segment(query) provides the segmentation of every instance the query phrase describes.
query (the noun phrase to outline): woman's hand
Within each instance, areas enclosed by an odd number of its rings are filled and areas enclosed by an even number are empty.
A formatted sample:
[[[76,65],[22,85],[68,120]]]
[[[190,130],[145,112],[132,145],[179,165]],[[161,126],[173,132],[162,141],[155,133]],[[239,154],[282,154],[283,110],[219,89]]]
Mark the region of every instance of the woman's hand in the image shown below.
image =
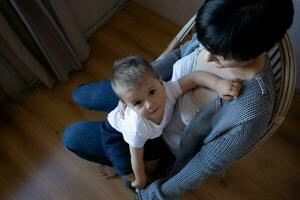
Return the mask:
[[[242,87],[242,81],[243,80],[239,79],[228,80],[221,79],[217,81],[216,90],[218,94],[222,99],[227,100],[231,100],[235,98],[239,95],[241,87]]]

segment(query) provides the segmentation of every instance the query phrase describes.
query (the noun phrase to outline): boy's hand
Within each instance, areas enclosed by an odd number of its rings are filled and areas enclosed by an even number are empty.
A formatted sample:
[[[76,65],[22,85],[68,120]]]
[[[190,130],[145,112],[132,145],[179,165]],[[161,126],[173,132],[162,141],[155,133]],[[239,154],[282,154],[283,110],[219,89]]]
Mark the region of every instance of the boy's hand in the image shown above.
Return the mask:
[[[235,98],[239,95],[240,90],[242,86],[242,81],[239,79],[227,80],[221,79],[217,82],[216,86],[216,90],[218,94],[222,99],[227,100],[231,100]]]
[[[142,178],[136,179],[131,183],[132,188],[133,187],[139,189],[143,189],[146,185],[147,181],[147,177],[142,177],[144,178],[140,177]]]

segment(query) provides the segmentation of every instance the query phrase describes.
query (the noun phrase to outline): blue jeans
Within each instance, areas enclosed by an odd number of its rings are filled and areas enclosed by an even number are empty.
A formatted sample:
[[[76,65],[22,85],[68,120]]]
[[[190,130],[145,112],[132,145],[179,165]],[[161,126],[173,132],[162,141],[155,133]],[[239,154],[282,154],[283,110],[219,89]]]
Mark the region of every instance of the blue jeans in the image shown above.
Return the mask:
[[[103,134],[100,127],[105,121],[81,121],[70,125],[66,128],[63,137],[63,143],[68,149],[80,157],[90,161],[107,165],[114,166],[113,161],[108,154],[107,149],[110,148],[109,143],[108,144],[103,141]],[[74,90],[72,96],[75,102],[84,108],[96,110],[100,111],[109,112],[115,108],[119,100],[113,91],[111,86],[110,81],[99,81],[80,85]],[[154,68],[162,77],[166,81],[172,77],[173,65],[177,60],[193,51],[198,45],[194,36],[193,39],[180,47],[180,48],[169,53],[158,60],[154,61],[152,64]],[[111,143],[118,143],[120,148],[129,153],[128,145],[121,136],[116,139],[111,141]],[[125,173],[122,171],[118,170],[121,173]],[[116,146],[111,148],[117,148]]]

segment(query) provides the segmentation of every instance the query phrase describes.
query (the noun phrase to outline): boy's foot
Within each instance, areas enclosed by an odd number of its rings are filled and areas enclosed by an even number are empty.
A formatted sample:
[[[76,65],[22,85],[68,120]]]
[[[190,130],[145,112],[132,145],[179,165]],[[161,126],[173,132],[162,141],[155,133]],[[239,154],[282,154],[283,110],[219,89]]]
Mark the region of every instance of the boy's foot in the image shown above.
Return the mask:
[[[112,167],[111,167],[104,165],[99,164],[99,170],[101,175],[108,179],[113,178],[117,176],[117,174]]]

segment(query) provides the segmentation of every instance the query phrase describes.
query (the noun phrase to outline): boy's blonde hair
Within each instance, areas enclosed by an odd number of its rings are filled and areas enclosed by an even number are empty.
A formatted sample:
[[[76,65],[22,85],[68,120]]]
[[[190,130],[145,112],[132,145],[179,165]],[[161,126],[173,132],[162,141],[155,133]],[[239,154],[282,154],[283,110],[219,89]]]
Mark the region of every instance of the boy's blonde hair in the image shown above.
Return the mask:
[[[146,60],[143,57],[136,55],[132,56],[129,56],[122,59],[118,60],[113,64],[112,77],[111,79],[112,87],[114,91],[118,96],[120,92],[125,92],[136,88],[141,82],[141,80],[142,76],[149,73],[151,75],[155,78],[159,79],[159,76],[155,70],[153,69],[151,64]]]

